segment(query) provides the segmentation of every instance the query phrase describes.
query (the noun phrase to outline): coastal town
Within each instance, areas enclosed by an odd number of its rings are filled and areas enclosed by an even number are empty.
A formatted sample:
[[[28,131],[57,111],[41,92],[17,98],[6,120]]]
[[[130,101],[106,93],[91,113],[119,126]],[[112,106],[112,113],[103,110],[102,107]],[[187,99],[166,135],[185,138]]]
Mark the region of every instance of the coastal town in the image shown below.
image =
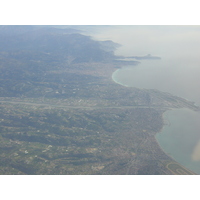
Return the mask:
[[[124,66],[125,62],[116,62],[115,58],[111,52],[103,51],[97,42],[81,34],[61,34],[52,29],[53,34],[42,33],[38,29],[37,36],[38,40],[32,42],[40,46],[42,50],[39,54],[34,49],[12,50],[7,49],[0,52],[0,58],[2,62],[0,69],[1,94],[0,99],[0,142],[1,146],[0,161],[0,174],[34,174],[77,175],[81,174],[116,175],[136,175],[195,174],[177,163],[161,149],[155,138],[156,134],[160,132],[165,124],[163,113],[168,110],[173,109],[187,108],[196,111],[200,110],[194,103],[179,97],[160,91],[125,87],[114,82],[112,75],[116,69]],[[60,43],[55,49],[42,43],[45,34],[49,37],[48,45],[55,37],[60,39]],[[87,40],[88,52],[83,52],[82,46],[86,44]],[[62,47],[63,43],[71,48]],[[139,62],[132,62],[133,67]],[[73,56],[65,54],[70,52]]]

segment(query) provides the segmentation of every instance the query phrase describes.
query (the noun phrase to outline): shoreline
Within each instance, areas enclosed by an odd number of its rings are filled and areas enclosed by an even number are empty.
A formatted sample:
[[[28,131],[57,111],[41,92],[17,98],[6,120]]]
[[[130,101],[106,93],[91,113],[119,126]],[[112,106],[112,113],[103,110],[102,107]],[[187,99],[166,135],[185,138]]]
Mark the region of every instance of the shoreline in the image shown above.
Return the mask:
[[[157,146],[160,150],[161,151],[169,158],[169,162],[165,167],[169,170],[171,169],[168,169],[168,165],[171,163],[175,163],[187,171],[191,174],[198,175],[197,173],[192,171],[193,170],[188,169],[177,161],[170,155],[166,152],[164,150],[161,146],[156,136],[157,134],[162,133],[162,132],[165,127],[165,126],[169,126],[169,124],[164,124],[159,132],[155,133],[155,135],[152,135],[148,134],[150,138],[151,137],[152,137]],[[111,77],[113,82],[115,82],[117,84],[121,85],[125,87],[130,87],[132,86],[125,85],[119,82],[115,79],[114,74],[119,72],[122,68],[121,68],[119,69],[118,69],[113,72]],[[170,108],[172,109],[166,110],[162,113],[162,117],[163,123],[165,119],[164,118],[165,116],[164,115],[168,112],[174,110],[180,109],[184,109],[185,108]],[[188,108],[187,108],[186,109],[190,109]],[[140,89],[139,87],[138,89]]]

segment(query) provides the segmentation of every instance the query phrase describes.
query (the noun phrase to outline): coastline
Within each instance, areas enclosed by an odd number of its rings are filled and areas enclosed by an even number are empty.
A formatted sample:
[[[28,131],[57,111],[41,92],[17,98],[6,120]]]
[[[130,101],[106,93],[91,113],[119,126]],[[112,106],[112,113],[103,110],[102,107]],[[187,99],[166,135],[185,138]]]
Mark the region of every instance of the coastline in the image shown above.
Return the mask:
[[[163,131],[165,127],[170,125],[170,123],[168,124],[169,123],[165,124],[164,124],[159,132],[155,133],[155,135],[151,135],[149,134],[148,133],[149,137],[153,138],[153,142],[155,142],[155,143],[161,152],[163,152],[168,159],[168,161],[165,161],[165,162],[164,166],[169,170],[173,173],[171,174],[180,175],[178,172],[179,171],[183,171],[185,170],[186,175],[188,171],[189,176],[190,175],[198,175],[197,173],[192,171],[184,166],[178,162],[161,147],[161,145],[158,140],[156,136]],[[115,77],[114,77],[116,73],[118,73],[121,69],[122,68],[118,69],[113,72],[111,77],[113,82],[115,82],[117,84],[121,85],[125,87],[129,87],[131,86],[125,85],[117,81]],[[167,112],[174,110],[180,109],[184,109],[182,108],[170,108],[172,109],[165,110],[162,114],[162,119],[163,121],[166,119],[164,119]],[[167,167],[171,164],[173,164],[178,166],[177,173],[175,171],[171,171],[169,167]],[[169,119],[166,120],[169,121]]]
[[[113,82],[114,82],[125,87],[130,87],[127,85],[125,85],[119,82],[115,79],[114,75],[120,71],[122,69],[118,69],[113,72],[111,77]]]

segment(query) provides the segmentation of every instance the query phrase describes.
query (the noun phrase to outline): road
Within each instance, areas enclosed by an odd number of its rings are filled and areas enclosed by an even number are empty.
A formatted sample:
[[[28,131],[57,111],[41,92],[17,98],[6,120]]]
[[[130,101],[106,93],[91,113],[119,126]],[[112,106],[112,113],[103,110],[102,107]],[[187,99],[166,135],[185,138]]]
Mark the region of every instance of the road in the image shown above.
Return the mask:
[[[32,105],[30,106],[45,106],[62,108],[77,109],[107,109],[123,109],[140,108],[155,108],[165,110],[171,109],[171,107],[155,106],[140,105],[132,106],[81,106],[77,105],[77,106],[68,105],[58,104],[42,103],[25,102],[21,101],[22,102],[14,101],[4,101],[0,100],[0,103],[13,104]]]

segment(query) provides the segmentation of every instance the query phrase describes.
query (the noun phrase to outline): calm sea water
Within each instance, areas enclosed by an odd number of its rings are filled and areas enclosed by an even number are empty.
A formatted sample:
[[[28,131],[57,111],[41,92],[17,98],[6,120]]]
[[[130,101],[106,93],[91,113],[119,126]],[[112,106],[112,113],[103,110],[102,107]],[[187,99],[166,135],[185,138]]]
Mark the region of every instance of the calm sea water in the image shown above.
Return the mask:
[[[161,91],[169,92],[178,96],[180,96],[193,101],[200,106],[199,93],[193,89],[193,85],[196,80],[196,84],[198,84],[198,80],[195,79],[196,74],[191,75],[191,71],[186,68],[183,72],[178,75],[180,68],[175,66],[168,69],[166,63],[162,64],[163,61],[159,60],[144,61],[141,65],[136,66],[131,66],[125,67],[114,72],[112,77],[114,81],[125,86],[141,88],[153,89],[157,89]],[[188,109],[176,109],[171,111],[167,111],[164,115],[164,119],[168,122],[161,132],[156,135],[157,140],[163,150],[178,162],[189,169],[200,175],[200,112],[196,112]],[[188,77],[186,75],[193,77],[194,81],[191,85],[185,80],[189,78]]]
[[[100,40],[110,40],[124,45],[116,51],[116,55],[131,56],[135,56],[151,54],[154,56],[160,56],[162,60],[142,60],[138,66],[127,66],[116,71],[112,77],[114,81],[125,86],[152,89],[157,89],[161,91],[168,92],[174,95],[179,96],[194,102],[195,104],[200,106],[200,91],[199,93],[200,84],[200,26],[114,26],[109,28],[100,30],[93,35],[94,38]],[[167,125],[163,128],[162,132],[157,134],[157,139],[160,145],[164,150],[168,154],[181,164],[199,174],[200,174],[200,113],[185,109],[167,111],[164,116],[169,121],[169,125]]]
[[[156,135],[157,140],[164,151],[178,162],[187,168],[199,174],[200,174],[200,113],[196,112],[186,109],[177,110],[167,111],[164,115],[164,119],[168,122],[161,132]]]

